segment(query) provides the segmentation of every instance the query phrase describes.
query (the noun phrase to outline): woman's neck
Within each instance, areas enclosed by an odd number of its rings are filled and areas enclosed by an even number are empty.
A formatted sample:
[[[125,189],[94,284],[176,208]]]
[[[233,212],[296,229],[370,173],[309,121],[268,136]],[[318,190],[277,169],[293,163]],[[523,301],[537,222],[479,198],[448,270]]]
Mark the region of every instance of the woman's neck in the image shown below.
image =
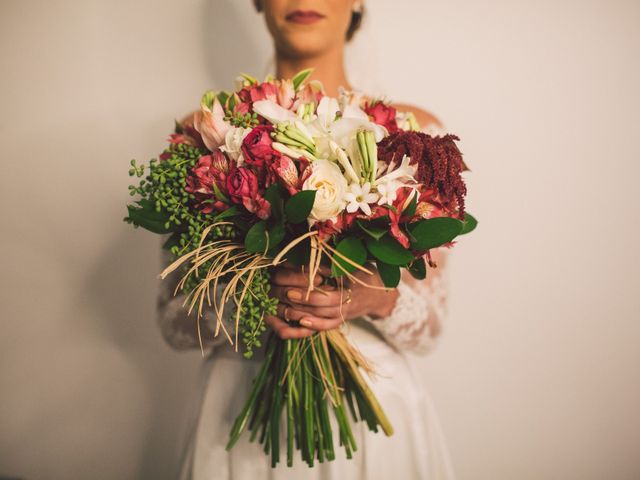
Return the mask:
[[[289,56],[280,52],[276,52],[275,66],[277,78],[290,78],[300,71],[309,68],[313,68],[313,72],[309,79],[318,80],[322,83],[327,94],[334,97],[338,95],[338,88],[342,86],[347,89],[352,88],[347,79],[344,64],[343,48],[336,48],[311,57],[295,57]]]

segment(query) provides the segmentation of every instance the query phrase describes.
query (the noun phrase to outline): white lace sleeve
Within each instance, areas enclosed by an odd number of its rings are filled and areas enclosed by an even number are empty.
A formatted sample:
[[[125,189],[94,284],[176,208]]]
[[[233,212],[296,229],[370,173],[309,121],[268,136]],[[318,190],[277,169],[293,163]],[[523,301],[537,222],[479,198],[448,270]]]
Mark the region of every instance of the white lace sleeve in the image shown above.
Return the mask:
[[[404,271],[398,288],[398,295],[395,306],[390,315],[384,318],[374,319],[367,317],[369,321],[390,345],[401,351],[407,351],[417,354],[425,354],[432,350],[435,345],[447,312],[447,274],[444,265],[445,252],[433,252],[438,268],[428,268],[427,280],[419,281],[414,279]]]
[[[174,272],[165,279],[160,281],[157,303],[157,317],[158,325],[165,340],[172,348],[179,350],[200,349],[200,343],[198,335],[197,316],[195,311],[187,316],[188,308],[182,305],[186,297],[182,292],[174,296],[174,292],[180,278],[179,273]],[[229,341],[222,331],[215,338],[215,322],[210,312],[204,314],[200,320],[200,336],[202,340],[202,346],[205,352],[210,351],[217,346]],[[162,248],[162,262],[163,268],[171,262],[171,254]]]

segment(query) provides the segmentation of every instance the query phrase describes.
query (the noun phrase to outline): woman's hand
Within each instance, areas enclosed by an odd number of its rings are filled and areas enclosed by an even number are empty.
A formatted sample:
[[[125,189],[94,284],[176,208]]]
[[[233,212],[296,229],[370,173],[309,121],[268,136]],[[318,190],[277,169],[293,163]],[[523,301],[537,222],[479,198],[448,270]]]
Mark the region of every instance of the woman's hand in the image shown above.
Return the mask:
[[[275,270],[272,276],[272,295],[279,299],[278,316],[266,316],[265,321],[282,339],[307,337],[318,331],[338,328],[343,322],[365,315],[384,317],[392,311],[397,297],[396,289],[385,290],[375,289],[354,282],[348,284],[345,278],[345,286],[341,289],[322,283],[331,274],[328,268],[322,267],[314,279],[314,290],[306,297],[309,279],[308,274],[302,272],[300,268],[288,264]],[[366,284],[382,287],[382,282],[376,271],[372,276],[357,270],[354,274]],[[290,321],[299,321],[299,327],[291,326]]]

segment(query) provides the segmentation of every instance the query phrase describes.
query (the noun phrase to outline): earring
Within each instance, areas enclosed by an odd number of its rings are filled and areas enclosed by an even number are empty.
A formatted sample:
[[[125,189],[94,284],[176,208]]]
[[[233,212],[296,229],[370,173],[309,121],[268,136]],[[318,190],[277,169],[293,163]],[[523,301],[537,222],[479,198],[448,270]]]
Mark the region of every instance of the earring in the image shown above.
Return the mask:
[[[257,12],[260,13],[264,10],[263,0],[254,0],[254,5]]]

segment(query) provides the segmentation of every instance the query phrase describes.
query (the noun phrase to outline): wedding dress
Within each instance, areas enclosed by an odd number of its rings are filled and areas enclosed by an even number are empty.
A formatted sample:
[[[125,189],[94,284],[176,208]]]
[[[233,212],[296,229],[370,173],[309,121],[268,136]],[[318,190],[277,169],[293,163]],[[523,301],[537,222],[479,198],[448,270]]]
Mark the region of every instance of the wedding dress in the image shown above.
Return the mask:
[[[341,327],[349,339],[376,368],[377,377],[368,381],[394,428],[394,433],[391,437],[369,431],[364,422],[351,422],[358,449],[348,461],[339,443],[336,424],[332,424],[336,457],[335,461],[317,463],[310,469],[295,452],[293,467],[286,467],[286,454],[281,452],[281,460],[276,468],[271,468],[270,457],[264,453],[260,444],[249,442],[247,431],[229,453],[225,449],[232,424],[243,406],[260,365],[260,356],[248,361],[230,345],[224,334],[214,338],[205,321],[201,321],[203,345],[206,355],[201,370],[199,389],[182,453],[180,480],[281,480],[298,479],[321,480],[449,480],[454,478],[449,456],[436,413],[411,355],[425,355],[433,346],[441,323],[446,313],[446,269],[429,269],[427,280],[419,281],[403,276],[398,288],[399,298],[390,316],[382,319],[360,318],[347,322]],[[158,320],[163,336],[172,347],[179,350],[200,348],[195,326],[195,314],[187,317],[182,295],[172,296],[177,278],[162,281],[158,301]],[[163,251],[165,266],[169,260],[168,254]]]

